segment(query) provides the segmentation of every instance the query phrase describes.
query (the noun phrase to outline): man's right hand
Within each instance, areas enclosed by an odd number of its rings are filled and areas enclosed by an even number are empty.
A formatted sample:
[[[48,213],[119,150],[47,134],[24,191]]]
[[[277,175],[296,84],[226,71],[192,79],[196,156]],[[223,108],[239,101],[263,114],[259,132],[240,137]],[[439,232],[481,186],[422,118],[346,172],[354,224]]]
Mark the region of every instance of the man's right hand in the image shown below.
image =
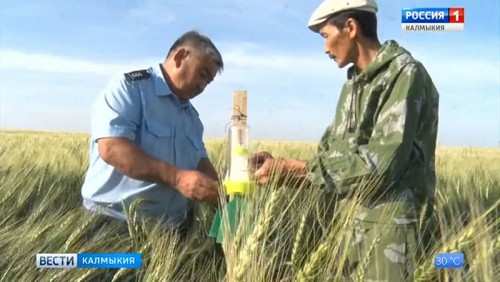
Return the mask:
[[[216,203],[218,198],[219,193],[218,189],[220,184],[206,175],[198,171],[192,170],[178,170],[176,174],[175,186],[185,197],[202,202],[209,202]]]
[[[262,167],[265,162],[269,159],[273,159],[273,157],[269,152],[265,151],[263,151],[253,154],[249,161],[250,171],[253,173]]]

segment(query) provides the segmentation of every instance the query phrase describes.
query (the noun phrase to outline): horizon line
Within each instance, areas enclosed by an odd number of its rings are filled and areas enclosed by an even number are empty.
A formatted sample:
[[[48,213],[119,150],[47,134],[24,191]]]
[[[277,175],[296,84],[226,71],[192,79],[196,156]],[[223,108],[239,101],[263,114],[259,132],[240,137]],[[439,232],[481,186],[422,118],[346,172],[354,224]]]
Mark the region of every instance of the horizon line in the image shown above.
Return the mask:
[[[67,134],[86,135],[90,136],[90,132],[76,131],[66,131],[50,130],[28,129],[1,128],[0,128],[0,132],[15,133],[31,133],[54,134]],[[439,148],[445,149],[448,148],[454,148],[458,149],[462,148],[465,149],[469,148],[492,149],[500,149],[500,140],[497,146],[488,146],[466,145],[440,145],[438,140],[436,144],[436,149]],[[319,140],[315,141],[311,140],[273,139],[262,139],[250,138],[250,143],[257,142],[277,142],[300,143],[306,144],[309,143],[319,143]],[[213,137],[205,137],[204,140],[208,141],[227,140],[227,137]]]

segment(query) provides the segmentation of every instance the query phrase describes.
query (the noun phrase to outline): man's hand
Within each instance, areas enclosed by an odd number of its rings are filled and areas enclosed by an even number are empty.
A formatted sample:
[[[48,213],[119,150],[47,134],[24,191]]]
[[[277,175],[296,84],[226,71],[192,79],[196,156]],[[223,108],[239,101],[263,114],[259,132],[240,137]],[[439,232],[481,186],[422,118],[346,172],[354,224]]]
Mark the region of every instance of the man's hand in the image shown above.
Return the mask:
[[[218,198],[219,190],[218,192],[219,183],[215,181],[203,173],[193,170],[177,170],[176,177],[175,186],[185,197],[202,202],[216,202]]]
[[[251,170],[257,183],[264,185],[269,184],[275,177],[278,186],[282,186],[285,182],[289,185],[295,186],[304,184],[307,174],[306,162],[293,159],[277,159],[267,152],[260,152],[253,155],[250,161]]]
[[[253,155],[252,156],[249,161],[250,163],[250,169],[253,174],[256,170],[257,170],[262,167],[266,160],[271,159],[273,159],[273,157],[269,152],[263,151],[261,152],[259,152]]]
[[[104,161],[113,166],[122,173],[132,178],[157,183],[169,187],[174,187],[186,197],[195,200],[216,202],[218,195],[218,182],[203,173],[192,170],[181,170],[173,165],[148,155],[145,151],[132,141],[122,138],[103,138],[98,141],[99,151],[100,155]]]
[[[281,186],[287,174],[286,160],[270,158],[267,158],[263,163],[254,173],[254,177],[257,182],[262,185],[268,184],[272,180],[273,176],[278,178],[278,185]]]

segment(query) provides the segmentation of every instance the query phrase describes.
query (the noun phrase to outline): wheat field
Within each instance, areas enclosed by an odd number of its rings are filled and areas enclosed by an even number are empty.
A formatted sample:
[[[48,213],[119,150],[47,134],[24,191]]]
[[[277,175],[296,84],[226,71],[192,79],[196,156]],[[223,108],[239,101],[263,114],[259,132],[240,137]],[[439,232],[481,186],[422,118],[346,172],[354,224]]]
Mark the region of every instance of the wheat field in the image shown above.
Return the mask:
[[[88,136],[84,134],[11,131],[0,131],[0,281],[342,281],[341,267],[345,262],[344,246],[349,243],[350,238],[346,222],[355,207],[343,207],[333,217],[322,209],[325,196],[322,191],[278,189],[274,187],[258,188],[249,201],[249,208],[235,234],[228,236],[223,246],[217,246],[208,235],[214,214],[213,209],[203,203],[195,205],[195,223],[185,239],[179,238],[177,234],[161,232],[153,226],[147,226],[135,220],[131,208],[129,234],[125,236],[113,236],[115,226],[107,226],[99,229],[93,228],[96,218],[82,213],[80,189],[88,163]],[[500,149],[439,148],[437,152],[437,189],[435,209],[427,234],[431,240],[414,273],[416,281],[500,281]],[[142,269],[36,269],[35,253],[80,253],[141,252],[143,257]],[[267,150],[276,156],[308,159],[315,151],[315,143],[254,141],[253,151]],[[439,252],[465,252],[466,264],[463,269],[439,270],[434,268],[433,256]],[[225,140],[206,140],[210,158],[222,175],[225,164],[226,148]],[[365,273],[360,272],[354,277],[362,281]],[[254,227],[250,232],[244,232],[245,225]],[[310,228],[311,217],[318,227]]]

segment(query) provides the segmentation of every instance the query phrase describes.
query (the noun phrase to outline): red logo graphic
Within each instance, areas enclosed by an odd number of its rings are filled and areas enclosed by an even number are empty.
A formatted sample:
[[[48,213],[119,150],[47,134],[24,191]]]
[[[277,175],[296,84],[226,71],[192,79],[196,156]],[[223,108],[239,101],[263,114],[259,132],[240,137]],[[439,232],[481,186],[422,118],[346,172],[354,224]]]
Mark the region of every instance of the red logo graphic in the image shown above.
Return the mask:
[[[449,15],[448,13],[449,19],[449,23],[464,23],[465,15],[465,9],[463,8],[449,8]]]

